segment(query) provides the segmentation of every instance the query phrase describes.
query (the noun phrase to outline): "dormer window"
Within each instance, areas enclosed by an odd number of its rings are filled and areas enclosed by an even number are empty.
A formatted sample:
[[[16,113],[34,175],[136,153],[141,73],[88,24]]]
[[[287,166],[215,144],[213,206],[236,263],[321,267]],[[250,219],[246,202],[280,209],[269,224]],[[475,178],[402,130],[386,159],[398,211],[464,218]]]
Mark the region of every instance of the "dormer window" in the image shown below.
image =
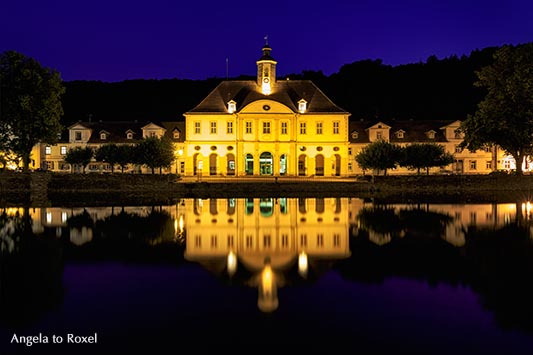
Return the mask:
[[[401,130],[398,130],[396,133],[396,137],[399,139],[403,139],[404,137],[405,131]]]
[[[307,101],[303,99],[302,99],[298,101],[298,111],[301,113],[305,113],[307,109]]]
[[[133,132],[130,130],[126,132],[126,138],[129,139],[133,139]]]
[[[358,132],[356,131],[352,131],[351,135],[352,139],[357,139],[358,137]]]
[[[102,140],[106,140],[107,138],[107,134],[105,132],[101,132],[100,135],[100,139]]]
[[[455,129],[457,130],[454,130],[454,138],[459,139],[461,138],[461,133],[459,129]]]
[[[435,134],[436,132],[432,130],[431,130],[427,132],[426,133],[426,134],[429,139],[433,139],[435,138]]]
[[[173,138],[175,139],[179,139],[180,137],[180,131],[177,129],[176,128],[173,132]]]
[[[233,113],[236,111],[236,102],[234,100],[230,100],[228,103],[228,113],[232,114]]]

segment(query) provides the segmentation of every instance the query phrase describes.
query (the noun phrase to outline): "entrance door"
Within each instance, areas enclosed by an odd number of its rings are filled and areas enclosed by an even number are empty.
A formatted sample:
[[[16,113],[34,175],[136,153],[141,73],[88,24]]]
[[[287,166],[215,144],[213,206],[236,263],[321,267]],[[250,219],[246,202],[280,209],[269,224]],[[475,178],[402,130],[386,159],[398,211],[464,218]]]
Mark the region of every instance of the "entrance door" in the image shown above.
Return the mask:
[[[306,155],[303,155],[303,154],[299,156],[298,161],[298,175],[301,176],[305,176],[306,174]]]
[[[232,176],[235,175],[235,158],[233,154],[228,154],[227,157],[227,174],[228,176]]]
[[[280,169],[279,174],[282,175],[286,175],[287,173],[287,156],[284,154],[283,153],[280,157]]]
[[[269,152],[263,152],[260,156],[260,175],[273,175],[273,161],[272,154]]]
[[[324,156],[319,154],[319,155],[316,156],[315,161],[315,175],[318,176],[324,176]]]
[[[253,175],[254,165],[253,157],[251,154],[247,154],[245,157],[245,169],[246,175]]]
[[[215,154],[211,154],[209,159],[210,163],[210,175],[212,176],[217,174],[217,155]]]

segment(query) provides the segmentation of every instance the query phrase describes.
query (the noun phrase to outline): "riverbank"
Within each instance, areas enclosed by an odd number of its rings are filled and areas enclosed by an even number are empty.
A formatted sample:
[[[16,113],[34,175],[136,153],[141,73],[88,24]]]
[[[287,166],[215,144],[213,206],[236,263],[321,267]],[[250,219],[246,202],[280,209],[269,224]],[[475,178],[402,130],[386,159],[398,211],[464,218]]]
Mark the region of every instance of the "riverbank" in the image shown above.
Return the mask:
[[[458,175],[442,176],[438,175],[422,176],[379,176],[372,182],[365,178],[293,178],[289,177],[243,178],[216,178],[210,177],[181,179],[174,175],[91,174],[17,173],[4,172],[0,174],[0,204],[4,206],[12,204],[46,205],[107,204],[117,201],[134,204],[174,203],[181,198],[295,197],[352,197],[367,198],[387,201],[472,202],[510,202],[529,199],[533,193],[533,176],[495,175]]]

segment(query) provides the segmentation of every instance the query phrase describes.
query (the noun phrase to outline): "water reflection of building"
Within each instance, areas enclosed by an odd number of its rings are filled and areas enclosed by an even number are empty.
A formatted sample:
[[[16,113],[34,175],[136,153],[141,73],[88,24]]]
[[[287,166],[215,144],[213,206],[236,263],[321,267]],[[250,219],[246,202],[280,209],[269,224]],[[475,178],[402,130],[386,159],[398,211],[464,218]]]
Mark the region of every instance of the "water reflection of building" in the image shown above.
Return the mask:
[[[283,198],[247,198],[245,199],[206,199],[186,200],[185,213],[187,232],[185,258],[192,261],[211,263],[216,262],[231,276],[236,272],[237,265],[242,265],[255,276],[249,281],[259,289],[258,307],[264,311],[273,311],[278,307],[277,288],[283,285],[286,272],[296,266],[301,276],[305,278],[310,263],[314,260],[332,260],[345,258],[350,255],[349,242],[348,207],[348,198],[313,198],[309,199]]]
[[[443,239],[456,246],[463,246],[465,243],[465,234],[468,229],[472,227],[481,228],[499,228],[516,221],[517,215],[517,203],[488,203],[486,204],[389,204],[385,207],[394,209],[395,213],[398,214],[402,211],[411,210],[418,210],[430,213],[439,214],[449,217],[449,222],[445,226],[442,236]],[[371,208],[376,205],[372,203],[366,203],[360,199],[350,199],[350,223],[352,227],[356,229],[361,226],[358,219],[359,213],[363,208]],[[369,230],[369,239],[378,245],[382,245],[391,241],[390,235]],[[531,216],[531,205],[527,203],[518,206],[521,210],[522,215],[528,220]]]

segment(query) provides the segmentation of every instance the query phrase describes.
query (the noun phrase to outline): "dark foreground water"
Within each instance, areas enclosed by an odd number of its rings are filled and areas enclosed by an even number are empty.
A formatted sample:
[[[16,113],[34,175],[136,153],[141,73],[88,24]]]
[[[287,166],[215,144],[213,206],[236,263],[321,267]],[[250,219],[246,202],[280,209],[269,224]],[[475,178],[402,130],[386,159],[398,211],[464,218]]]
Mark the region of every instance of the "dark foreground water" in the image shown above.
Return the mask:
[[[297,353],[520,354],[533,354],[533,244],[528,203],[467,205],[463,204],[381,204],[355,199],[252,199],[184,200],[173,206],[154,206],[65,208],[57,207],[4,209],[0,221],[1,254],[0,271],[0,354],[69,354],[144,353],[150,354],[213,353]],[[69,343],[69,333],[73,340],[97,343]],[[28,336],[37,336],[29,347]]]

